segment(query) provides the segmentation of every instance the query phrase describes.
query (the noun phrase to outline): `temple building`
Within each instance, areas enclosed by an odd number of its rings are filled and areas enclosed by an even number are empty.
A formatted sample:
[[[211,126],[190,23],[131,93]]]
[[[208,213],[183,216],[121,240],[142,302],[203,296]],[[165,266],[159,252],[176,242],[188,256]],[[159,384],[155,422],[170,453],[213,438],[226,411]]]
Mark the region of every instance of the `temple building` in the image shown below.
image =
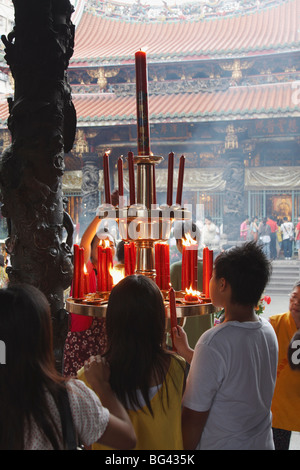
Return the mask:
[[[157,203],[166,203],[168,153],[174,151],[177,171],[180,155],[186,156],[183,203],[192,205],[194,219],[209,217],[227,233],[229,239],[238,239],[237,228],[245,215],[263,217],[267,215],[279,219],[285,216],[295,222],[300,212],[300,35],[299,23],[300,0],[278,0],[236,1],[214,0],[180,3],[168,1],[151,7],[140,0],[134,3],[103,0],[73,0],[75,9],[72,20],[76,28],[74,53],[71,59],[68,74],[77,115],[77,133],[74,147],[65,157],[65,171],[63,179],[64,194],[68,199],[68,211],[82,233],[104,196],[102,158],[105,151],[110,150],[110,173],[113,189],[117,187],[117,159],[123,154],[125,173],[125,190],[129,191],[126,170],[126,158],[129,151],[137,152],[135,69],[134,53],[142,48],[147,52],[151,153],[165,158],[156,168]],[[0,89],[0,151],[10,144],[10,136],[7,127],[10,73],[2,53],[0,72],[8,86]],[[2,222],[0,238],[5,238],[5,226]]]

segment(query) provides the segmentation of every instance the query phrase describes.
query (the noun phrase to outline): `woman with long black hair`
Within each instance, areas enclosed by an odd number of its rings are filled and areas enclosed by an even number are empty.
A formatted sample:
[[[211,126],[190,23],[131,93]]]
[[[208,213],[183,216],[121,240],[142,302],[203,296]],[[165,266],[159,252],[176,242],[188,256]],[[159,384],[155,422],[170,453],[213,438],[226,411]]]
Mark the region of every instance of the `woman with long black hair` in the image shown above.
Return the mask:
[[[88,361],[85,368],[86,375],[100,398],[82,382],[72,379],[64,379],[55,369],[52,341],[52,328],[49,304],[45,296],[35,287],[28,285],[16,285],[0,290],[0,339],[5,344],[6,360],[0,367],[0,449],[13,450],[23,449],[34,450],[66,449],[66,437],[63,431],[65,427],[63,397],[68,397],[72,422],[78,440],[85,445],[89,445],[96,441],[109,445],[120,445],[124,450],[135,446],[135,435],[130,421],[124,408],[113,393],[109,384],[109,372],[105,365],[93,358]]]

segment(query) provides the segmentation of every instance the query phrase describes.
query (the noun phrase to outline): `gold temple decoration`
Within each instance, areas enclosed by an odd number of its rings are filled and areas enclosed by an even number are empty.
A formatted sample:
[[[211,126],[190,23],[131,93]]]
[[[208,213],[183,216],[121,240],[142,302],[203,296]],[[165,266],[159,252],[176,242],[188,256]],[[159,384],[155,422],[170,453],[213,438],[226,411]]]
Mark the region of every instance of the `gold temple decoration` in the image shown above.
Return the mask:
[[[93,78],[97,78],[97,82],[99,86],[100,90],[102,90],[106,88],[107,84],[107,78],[114,77],[119,73],[120,69],[121,68],[115,68],[107,69],[103,67],[100,67],[100,68],[92,70],[88,70],[88,72],[89,76]]]
[[[227,63],[223,63],[220,65],[223,70],[232,72],[232,78],[235,80],[240,80],[242,77],[242,70],[245,70],[249,68],[253,65],[253,61],[245,61],[241,62],[240,59],[236,59],[232,62]]]
[[[89,152],[89,147],[84,131],[81,129],[80,128],[77,132],[75,144],[75,149],[76,155],[77,153],[79,157],[82,157],[82,155]]]
[[[227,133],[225,139],[225,149],[237,149],[238,147],[238,140],[237,136],[235,132],[234,126],[231,124],[227,126],[226,131]]]

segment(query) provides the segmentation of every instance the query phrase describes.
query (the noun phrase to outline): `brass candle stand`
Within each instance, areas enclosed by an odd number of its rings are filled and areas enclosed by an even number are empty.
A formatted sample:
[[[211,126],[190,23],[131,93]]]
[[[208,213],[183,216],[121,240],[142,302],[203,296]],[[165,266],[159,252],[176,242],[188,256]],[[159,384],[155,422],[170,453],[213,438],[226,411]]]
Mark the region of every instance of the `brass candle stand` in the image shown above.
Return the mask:
[[[187,210],[176,204],[170,207],[166,205],[160,206],[154,203],[154,193],[153,166],[163,160],[163,157],[147,156],[136,156],[133,161],[137,166],[137,203],[131,206],[122,206],[121,198],[119,206],[115,207],[109,204],[103,204],[98,211],[99,220],[112,219],[117,221],[121,239],[125,242],[134,242],[136,246],[136,268],[135,273],[144,275],[155,281],[156,277],[154,245],[158,242],[165,242],[169,240],[172,226],[175,221],[191,220],[191,213]],[[101,317],[105,317],[109,296],[108,292],[99,292],[92,298],[78,301],[74,299],[67,299],[67,307],[68,311],[75,314]],[[212,314],[215,310],[209,299],[202,296],[201,303],[188,303],[184,301],[185,292],[176,292],[176,311],[178,319],[193,316]],[[161,291],[165,301],[167,318],[170,318],[168,291]]]
[[[167,205],[157,206],[156,201],[155,178],[155,166],[162,161],[163,157],[150,154],[147,89],[146,55],[140,51],[136,53],[137,115],[138,155],[134,156],[130,151],[130,163],[136,164],[137,172],[136,202],[125,206],[123,196],[119,197],[119,205],[115,207],[107,203],[103,204],[98,211],[99,219],[112,219],[117,221],[121,239],[125,242],[134,242],[136,247],[136,266],[135,273],[146,276],[155,281],[156,277],[155,262],[155,242],[165,242],[169,240],[173,222],[178,220],[183,221],[191,220],[192,214],[186,209],[181,207],[181,196],[176,198],[180,203],[173,205]],[[82,300],[68,299],[66,305],[69,312],[76,314],[100,317],[105,317],[109,293],[97,292],[92,299],[88,297]],[[209,299],[202,298],[201,302],[191,304],[184,301],[185,292],[176,292],[176,313],[178,318],[189,316],[209,314],[215,311]],[[130,166],[129,178],[130,193],[130,198],[135,195],[134,167]],[[180,163],[177,193],[182,195],[183,169]],[[169,316],[168,291],[162,291],[166,305],[166,310]],[[109,193],[109,181],[106,182],[105,193]],[[106,165],[108,165],[108,157],[106,153]],[[108,166],[106,168],[108,176]]]

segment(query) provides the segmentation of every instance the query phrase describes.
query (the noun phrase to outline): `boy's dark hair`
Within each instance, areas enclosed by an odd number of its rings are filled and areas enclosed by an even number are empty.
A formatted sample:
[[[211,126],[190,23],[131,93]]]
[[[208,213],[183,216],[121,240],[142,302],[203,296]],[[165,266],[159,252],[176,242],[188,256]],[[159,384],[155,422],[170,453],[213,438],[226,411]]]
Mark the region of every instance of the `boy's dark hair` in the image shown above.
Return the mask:
[[[214,265],[215,275],[217,279],[224,278],[230,284],[232,291],[232,295],[231,302],[244,305],[251,305],[256,306],[270,278],[272,270],[271,264],[263,252],[261,247],[255,242],[247,242],[241,246],[237,246],[219,254],[215,261]]]

